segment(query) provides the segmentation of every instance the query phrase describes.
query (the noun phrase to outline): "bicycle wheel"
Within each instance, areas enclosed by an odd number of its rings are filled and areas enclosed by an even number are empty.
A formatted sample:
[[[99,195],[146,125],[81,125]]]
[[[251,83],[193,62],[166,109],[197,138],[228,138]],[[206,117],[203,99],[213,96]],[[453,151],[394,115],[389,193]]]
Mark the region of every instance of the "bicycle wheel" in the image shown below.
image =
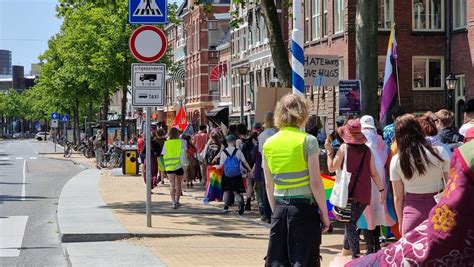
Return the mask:
[[[68,146],[64,152],[64,157],[70,158],[69,157],[71,156],[72,152],[72,151],[71,147]]]

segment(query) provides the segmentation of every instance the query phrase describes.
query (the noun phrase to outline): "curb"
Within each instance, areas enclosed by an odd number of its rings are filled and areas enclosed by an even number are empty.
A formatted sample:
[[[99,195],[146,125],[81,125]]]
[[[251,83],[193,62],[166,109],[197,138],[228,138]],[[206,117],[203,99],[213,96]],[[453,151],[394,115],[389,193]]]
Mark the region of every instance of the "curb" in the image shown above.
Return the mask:
[[[72,159],[66,158],[62,158],[46,157],[49,159],[61,161],[66,161],[71,162],[76,165],[77,165],[83,170],[89,169],[89,168],[81,163],[78,162]]]
[[[179,237],[202,236],[229,237],[245,237],[266,236],[269,234],[265,233],[240,233],[218,232],[201,233],[183,232],[161,232],[156,233],[102,233],[80,234],[61,234],[61,239],[62,243],[94,242],[101,242],[122,240],[136,238],[166,238]]]

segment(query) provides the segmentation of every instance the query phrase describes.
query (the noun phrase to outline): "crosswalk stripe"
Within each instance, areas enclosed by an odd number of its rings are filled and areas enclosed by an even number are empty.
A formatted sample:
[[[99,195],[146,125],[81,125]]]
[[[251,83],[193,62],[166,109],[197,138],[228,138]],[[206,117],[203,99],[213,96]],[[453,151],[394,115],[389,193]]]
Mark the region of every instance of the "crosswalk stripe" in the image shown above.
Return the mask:
[[[8,161],[9,159],[9,157],[2,157],[1,159],[0,157],[0,161]]]
[[[16,160],[22,160],[24,158],[22,157],[16,157]]]
[[[30,160],[36,160],[38,158],[36,157],[30,157]]]
[[[0,229],[2,229],[2,233],[0,236],[0,257],[19,257],[28,218],[28,216],[11,216],[4,218],[0,218]]]

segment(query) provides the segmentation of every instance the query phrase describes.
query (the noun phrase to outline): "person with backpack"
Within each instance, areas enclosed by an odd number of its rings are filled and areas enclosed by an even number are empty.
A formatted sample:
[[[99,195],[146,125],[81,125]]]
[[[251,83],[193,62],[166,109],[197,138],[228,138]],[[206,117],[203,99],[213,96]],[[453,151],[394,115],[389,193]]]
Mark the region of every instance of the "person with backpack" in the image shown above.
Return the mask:
[[[243,153],[238,149],[236,147],[236,137],[233,135],[228,135],[226,139],[228,147],[222,150],[220,157],[220,164],[215,168],[219,169],[224,168],[224,173],[222,181],[222,189],[224,192],[224,212],[227,213],[228,211],[228,206],[230,202],[231,195],[232,191],[235,197],[236,197],[239,204],[239,208],[238,212],[241,216],[244,212],[244,205],[243,198],[241,193],[245,192],[242,175],[243,166],[248,171],[252,170],[250,166],[246,160]]]
[[[239,139],[236,142],[236,147],[241,150],[246,160],[251,168],[253,168],[255,160],[252,156],[252,152],[257,143],[256,139],[252,137],[245,124],[238,124],[237,127],[237,131],[239,135]],[[246,197],[247,197],[245,206],[245,210],[250,211],[251,209],[251,200],[253,193],[253,180],[250,172],[244,172],[244,176],[246,179],[247,184],[246,193]]]

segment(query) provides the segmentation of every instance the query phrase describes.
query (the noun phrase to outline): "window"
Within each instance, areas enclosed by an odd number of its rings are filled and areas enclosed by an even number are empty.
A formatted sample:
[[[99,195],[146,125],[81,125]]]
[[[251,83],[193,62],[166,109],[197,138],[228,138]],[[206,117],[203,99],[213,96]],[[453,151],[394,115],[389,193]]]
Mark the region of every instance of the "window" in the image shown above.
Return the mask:
[[[467,0],[453,0],[453,30],[465,28],[467,25],[467,9],[466,4]]]
[[[461,75],[456,75],[457,80],[456,91],[456,98],[464,98],[465,96],[465,74],[459,74]]]
[[[323,6],[324,10],[323,19],[323,36],[326,37],[328,36],[328,5],[329,1],[327,0],[323,0]]]
[[[304,34],[304,41],[307,42],[312,39],[311,38],[309,35],[310,13],[311,10],[310,7],[310,1],[312,0],[305,0],[305,6],[304,11],[305,17]]]
[[[334,0],[334,32],[335,34],[343,32],[344,28],[344,0]]]
[[[413,57],[413,90],[420,89],[438,90],[443,89],[444,79],[444,57]]]
[[[386,56],[379,56],[378,59],[378,83],[380,88],[384,87],[383,86],[385,71]]]
[[[439,0],[413,0],[413,29],[420,31],[440,31],[444,30],[444,8],[443,1]]]
[[[312,40],[317,40],[320,38],[321,32],[321,0],[312,0],[312,20],[311,24],[312,32]]]
[[[378,24],[379,30],[390,30],[392,26],[394,14],[393,0],[379,0],[379,5]]]

